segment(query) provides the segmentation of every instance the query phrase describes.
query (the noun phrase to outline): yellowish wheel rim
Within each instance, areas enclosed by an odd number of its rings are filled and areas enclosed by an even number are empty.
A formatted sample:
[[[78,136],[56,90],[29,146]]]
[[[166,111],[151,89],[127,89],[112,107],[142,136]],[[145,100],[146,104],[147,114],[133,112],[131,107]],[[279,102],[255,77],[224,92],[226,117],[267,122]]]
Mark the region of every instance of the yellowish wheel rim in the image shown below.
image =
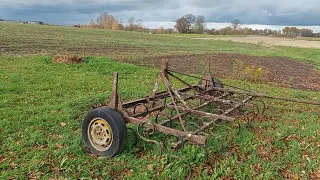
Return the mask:
[[[96,150],[100,151],[104,151],[108,150],[111,146],[113,138],[113,136],[111,128],[107,121],[101,118],[97,118],[93,120],[92,120],[89,125],[88,128],[88,134],[89,140],[92,145]]]

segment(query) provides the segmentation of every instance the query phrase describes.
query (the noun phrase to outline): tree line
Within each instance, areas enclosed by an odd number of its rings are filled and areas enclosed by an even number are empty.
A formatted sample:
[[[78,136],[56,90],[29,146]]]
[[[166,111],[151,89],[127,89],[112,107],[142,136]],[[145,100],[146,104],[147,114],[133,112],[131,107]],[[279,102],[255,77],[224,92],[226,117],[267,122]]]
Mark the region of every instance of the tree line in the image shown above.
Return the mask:
[[[138,19],[136,19],[133,17],[130,18],[124,23],[121,18],[120,20],[117,19],[112,15],[108,13],[101,13],[97,18],[95,22],[92,18],[89,23],[90,24],[84,25],[77,25],[77,27],[87,28],[91,28],[108,29],[116,31],[117,30],[135,31],[144,32],[149,32],[149,29],[144,27],[143,24],[142,20]]]
[[[207,29],[206,32],[207,34],[220,35],[261,35],[274,36],[295,37],[320,37],[320,33],[315,33],[310,29],[304,28],[300,29],[296,27],[286,27],[281,30],[263,29],[254,29],[246,27],[245,28],[241,28],[240,20],[233,20],[230,26],[220,29]]]
[[[122,19],[118,20],[113,15],[106,13],[101,13],[97,18],[95,22],[92,18],[88,25],[78,25],[75,27],[93,28],[108,29],[117,30],[134,31],[150,33],[155,34],[169,34],[173,33],[188,34],[201,34],[224,35],[270,35],[275,36],[298,37],[296,36],[305,37],[320,37],[320,33],[315,33],[310,29],[304,28],[300,29],[296,27],[286,27],[281,30],[263,29],[254,29],[246,27],[242,28],[241,23],[239,19],[235,19],[231,21],[229,26],[219,29],[210,29],[206,28],[206,24],[205,17],[201,15],[196,16],[192,14],[187,14],[177,19],[174,28],[176,29],[168,28],[167,29],[162,26],[156,29],[150,29],[143,26],[142,20],[131,17],[125,22],[122,21]]]

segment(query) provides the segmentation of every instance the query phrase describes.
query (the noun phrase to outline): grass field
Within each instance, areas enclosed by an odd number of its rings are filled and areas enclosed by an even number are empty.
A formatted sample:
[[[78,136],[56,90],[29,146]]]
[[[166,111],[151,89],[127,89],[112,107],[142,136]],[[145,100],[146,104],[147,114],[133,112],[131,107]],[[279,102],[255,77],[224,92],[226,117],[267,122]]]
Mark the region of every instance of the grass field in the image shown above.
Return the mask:
[[[87,178],[116,179],[184,179],[187,169],[183,162],[176,161],[165,155],[160,160],[157,147],[139,140],[137,147],[132,147],[130,135],[125,150],[120,156],[110,159],[88,155],[83,149],[81,137],[81,121],[93,105],[107,100],[111,92],[112,76],[114,71],[119,72],[119,88],[122,99],[129,100],[145,96],[151,92],[158,70],[114,61],[123,58],[131,62],[137,61],[141,58],[170,54],[174,54],[219,52],[269,56],[275,55],[288,56],[298,60],[310,62],[316,66],[320,63],[319,50],[283,47],[269,48],[255,45],[218,41],[193,40],[186,38],[175,38],[170,35],[152,35],[139,33],[42,26],[0,25],[1,34],[0,49],[0,179],[32,179],[64,178],[73,179]],[[202,150],[189,145],[185,149],[185,156],[192,164],[192,178],[197,179],[311,179],[320,174],[320,107],[277,101],[267,101],[269,105],[264,118],[253,122],[253,129],[242,128],[239,134],[235,135],[237,128],[230,124],[232,131],[226,131],[224,127],[214,129],[208,140],[210,158],[208,166],[201,163],[205,155]],[[260,83],[255,83],[226,78],[223,82],[259,92],[265,92],[272,95],[320,100],[319,92],[293,90]],[[60,64],[51,62],[51,55],[63,53],[86,54],[85,62],[80,64]]]

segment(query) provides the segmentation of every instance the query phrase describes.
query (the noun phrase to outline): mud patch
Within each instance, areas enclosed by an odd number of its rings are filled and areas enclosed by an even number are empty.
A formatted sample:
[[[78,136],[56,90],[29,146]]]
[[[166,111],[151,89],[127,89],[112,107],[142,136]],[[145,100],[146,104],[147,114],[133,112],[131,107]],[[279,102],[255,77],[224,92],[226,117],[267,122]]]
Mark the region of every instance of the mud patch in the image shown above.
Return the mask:
[[[263,76],[262,79],[265,82],[275,83],[281,86],[294,88],[304,90],[320,91],[320,71],[316,70],[313,66],[284,57],[274,57],[252,56],[237,54],[229,54],[217,53],[219,54],[201,55],[189,55],[171,56],[155,57],[134,62],[139,65],[145,65],[153,67],[159,67],[162,58],[166,58],[169,59],[169,68],[176,71],[187,73],[202,73],[205,69],[205,59],[209,59],[211,64],[211,68],[215,76],[221,78],[231,78],[242,79],[247,76],[247,80],[252,80],[252,74],[246,74],[246,71],[251,68],[256,69],[261,68]]]
[[[52,58],[52,62],[59,63],[83,63],[84,61],[82,57],[80,57],[73,55],[69,55],[65,56],[55,56]]]

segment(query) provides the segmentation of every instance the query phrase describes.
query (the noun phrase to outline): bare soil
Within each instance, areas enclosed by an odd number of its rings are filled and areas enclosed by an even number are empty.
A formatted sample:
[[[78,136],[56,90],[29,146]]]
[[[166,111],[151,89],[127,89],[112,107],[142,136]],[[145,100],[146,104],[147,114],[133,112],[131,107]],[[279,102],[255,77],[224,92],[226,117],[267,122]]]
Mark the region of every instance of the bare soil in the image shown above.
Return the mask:
[[[275,57],[253,56],[234,54],[221,54],[203,55],[187,55],[173,56],[155,57],[138,61],[131,62],[139,65],[143,65],[155,67],[159,67],[162,58],[167,58],[169,61],[169,68],[176,71],[187,73],[203,73],[205,69],[205,59],[209,59],[211,64],[211,69],[216,77],[221,78],[231,78],[252,80],[252,77],[244,77],[241,73],[245,72],[245,68],[250,67],[261,68],[263,72],[263,76],[260,80],[264,82],[275,83],[281,86],[304,90],[320,91],[320,71],[316,70],[313,66],[284,57]],[[234,65],[238,62],[242,62],[242,70]]]
[[[221,37],[223,36],[219,36],[217,37],[195,38],[192,39],[199,39],[216,40],[231,41],[247,43],[258,44],[268,46],[290,46],[294,47],[313,48],[320,48],[320,42],[317,38],[317,40],[310,40],[306,38],[287,38],[277,37],[257,36],[253,36],[239,37],[235,36],[233,37],[229,36]]]

